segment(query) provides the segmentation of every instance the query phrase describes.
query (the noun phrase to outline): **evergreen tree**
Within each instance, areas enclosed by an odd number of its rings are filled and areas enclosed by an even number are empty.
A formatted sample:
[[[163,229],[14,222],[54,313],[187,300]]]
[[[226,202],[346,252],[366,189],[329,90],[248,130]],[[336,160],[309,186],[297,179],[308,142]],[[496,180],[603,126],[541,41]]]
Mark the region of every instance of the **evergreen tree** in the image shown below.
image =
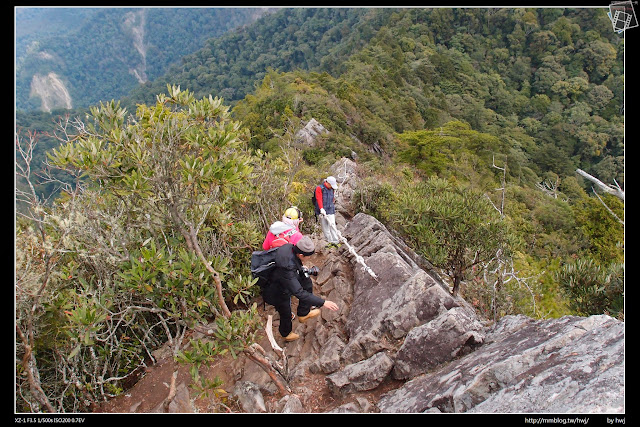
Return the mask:
[[[223,211],[235,188],[244,182],[251,170],[248,157],[242,150],[240,123],[230,119],[227,107],[223,106],[221,99],[211,97],[196,101],[191,92],[168,86],[169,96],[159,95],[155,107],[139,106],[135,123],[126,123],[126,111],[113,102],[92,109],[94,123],[87,126],[87,130],[53,152],[52,162],[62,168],[76,168],[82,171],[92,186],[99,186],[124,200],[131,219],[142,224],[150,216],[164,226],[176,229],[183,238],[188,250],[196,255],[211,274],[216,287],[219,306],[225,316],[230,315],[223,296],[221,277],[206,258],[200,244],[199,232],[210,211]]]
[[[461,285],[473,268],[493,258],[500,251],[507,252],[507,227],[483,194],[469,189],[461,184],[436,178],[432,178],[423,182],[407,185],[400,189],[393,203],[389,213],[390,222],[408,238],[414,248],[435,266],[443,270],[452,281],[452,295],[457,295]]]

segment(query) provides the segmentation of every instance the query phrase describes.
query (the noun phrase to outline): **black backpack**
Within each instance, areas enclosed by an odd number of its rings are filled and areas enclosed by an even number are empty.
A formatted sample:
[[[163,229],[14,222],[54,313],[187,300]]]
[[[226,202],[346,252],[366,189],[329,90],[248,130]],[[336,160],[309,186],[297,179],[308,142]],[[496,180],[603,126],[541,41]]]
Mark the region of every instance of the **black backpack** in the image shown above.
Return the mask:
[[[253,278],[258,278],[257,284],[260,286],[261,290],[268,286],[271,274],[276,266],[275,258],[276,252],[279,248],[278,247],[264,251],[253,251],[251,257],[251,271]]]

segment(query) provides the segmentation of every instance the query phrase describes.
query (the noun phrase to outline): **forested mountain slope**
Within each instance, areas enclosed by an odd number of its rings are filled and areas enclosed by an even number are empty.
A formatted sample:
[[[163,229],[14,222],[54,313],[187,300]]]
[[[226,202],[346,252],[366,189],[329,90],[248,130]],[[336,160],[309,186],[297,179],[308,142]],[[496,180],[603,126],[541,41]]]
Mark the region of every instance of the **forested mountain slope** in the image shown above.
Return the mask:
[[[283,8],[251,25],[229,34],[209,40],[204,48],[183,57],[180,64],[173,65],[164,76],[132,91],[129,98],[124,100],[125,105],[153,100],[153,93],[164,90],[167,84],[177,84],[189,88],[198,96],[214,93],[225,98],[227,102],[232,103],[243,98],[254,90],[256,83],[262,80],[268,70],[291,71],[298,69],[318,69],[333,52],[347,50],[347,54],[353,53],[375,32],[379,24],[377,19],[378,13],[366,8],[347,9],[343,8]],[[357,45],[351,40],[358,40]]]
[[[181,57],[201,48],[204,41],[254,21],[266,10],[260,8],[100,8],[93,10],[82,26],[71,33],[49,36],[45,34],[36,39],[37,32],[31,37],[28,49],[20,56],[16,73],[16,107],[20,109],[40,109],[47,111],[57,108],[87,107],[99,102],[122,97],[139,84],[160,77],[171,64],[177,62]],[[67,20],[74,14],[79,23],[87,8],[61,8],[53,17]],[[28,19],[38,17],[26,9],[17,9],[16,25],[21,28],[36,24]],[[52,90],[55,83],[60,87],[56,90]]]
[[[330,132],[313,146],[301,147],[302,158],[317,169],[339,157],[354,154],[376,174],[394,176],[385,167],[397,164],[411,168],[419,174],[458,179],[487,194],[496,206],[502,201],[516,223],[522,261],[533,272],[558,270],[560,263],[550,266],[545,262],[574,253],[586,253],[606,264],[622,260],[624,231],[606,211],[599,212],[599,200],[586,196],[591,186],[575,174],[576,168],[584,169],[607,183],[624,183],[623,67],[624,39],[613,31],[605,9],[508,8],[500,9],[400,9],[284,8],[240,30],[209,40],[206,47],[186,56],[163,77],[140,86],[120,103],[132,113],[137,103],[153,104],[155,95],[164,92],[167,83],[178,84],[199,96],[218,95],[234,106],[233,113],[252,134],[248,146],[278,155],[281,143],[313,116]],[[379,179],[362,206],[379,217],[385,216],[383,196],[387,189]],[[27,128],[35,117],[18,113],[18,124]],[[624,208],[615,199],[608,202],[617,213]],[[508,185],[503,195],[493,189],[504,187],[503,178]],[[57,143],[43,138],[50,148]],[[44,194],[52,192],[50,182]]]
[[[622,162],[623,55],[623,39],[612,30],[604,9],[354,9],[297,8],[283,10],[240,31],[210,40],[205,48],[185,57],[162,78],[139,87],[123,102],[126,107],[142,101],[148,103],[169,84],[179,84],[200,96],[213,92],[232,104],[250,94],[270,69],[287,72],[299,69],[329,74],[340,87],[328,92],[339,100],[352,102],[361,116],[366,110],[374,115],[368,127],[385,128],[392,132],[436,128],[452,118],[464,120],[474,129],[509,138],[513,149],[529,158],[544,172],[549,170],[562,175],[572,173],[576,165],[588,169],[603,161],[594,171],[605,179],[623,181]],[[295,111],[291,100],[282,99],[297,116],[302,116],[299,102]]]
[[[84,24],[86,20],[91,18],[98,9],[92,8],[34,8],[19,7],[14,9],[16,22],[15,31],[15,35],[16,65],[19,66],[27,53],[37,46],[40,40],[57,35],[67,35],[80,29]]]
[[[530,163],[520,174],[525,181],[535,180],[547,172],[565,176],[580,167],[608,182],[623,182],[623,39],[613,31],[605,9],[355,9],[296,8],[280,10],[249,27],[208,41],[206,47],[185,57],[164,76],[141,85],[121,102],[132,113],[139,102],[152,103],[155,95],[164,91],[167,84],[178,84],[193,91],[198,96],[219,95],[232,105],[255,91],[269,69],[285,72],[297,70],[327,72],[336,87],[328,88],[329,101],[313,97],[330,114],[335,101],[348,102],[356,112],[336,119],[334,125],[345,129],[346,123],[357,123],[349,132],[367,144],[379,146],[393,140],[393,132],[436,128],[451,119],[464,120],[475,130],[487,132],[508,141],[512,156]],[[304,93],[278,94],[277,118],[260,112],[258,121],[250,124],[256,137],[252,143],[260,147],[265,143],[264,130],[269,121],[283,121],[285,104],[298,117],[320,114],[301,102]],[[119,98],[115,94],[104,93],[98,97],[104,100]],[[29,119],[21,116],[18,124],[29,128]]]

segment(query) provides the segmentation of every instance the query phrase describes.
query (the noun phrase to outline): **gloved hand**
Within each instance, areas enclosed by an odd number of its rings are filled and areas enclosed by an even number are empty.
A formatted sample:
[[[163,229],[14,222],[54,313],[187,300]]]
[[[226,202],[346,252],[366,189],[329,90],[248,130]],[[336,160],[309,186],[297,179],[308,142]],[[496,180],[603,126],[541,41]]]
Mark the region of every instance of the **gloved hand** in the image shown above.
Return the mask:
[[[320,214],[322,215],[326,215],[326,212],[324,208],[321,208],[320,210]]]

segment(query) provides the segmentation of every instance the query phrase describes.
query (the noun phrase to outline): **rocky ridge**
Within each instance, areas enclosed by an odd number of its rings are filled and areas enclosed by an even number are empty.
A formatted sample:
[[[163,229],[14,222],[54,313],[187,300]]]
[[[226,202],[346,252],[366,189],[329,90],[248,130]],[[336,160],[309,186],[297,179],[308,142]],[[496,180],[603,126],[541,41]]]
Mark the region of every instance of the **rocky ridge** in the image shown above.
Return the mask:
[[[292,391],[283,397],[267,373],[249,359],[234,361],[226,388],[238,403],[238,410],[246,412],[420,413],[424,412],[545,413],[624,413],[624,323],[606,315],[586,317],[566,316],[558,319],[536,320],[523,316],[506,316],[493,325],[485,322],[465,300],[452,295],[426,260],[420,258],[373,217],[360,213],[352,217],[351,197],[358,184],[356,163],[342,158],[330,170],[340,184],[338,200],[338,224],[343,236],[376,274],[377,279],[368,274],[343,245],[340,249],[324,250],[325,242],[314,236],[319,249],[310,261],[321,268],[313,292],[340,305],[338,313],[323,309],[321,316],[306,323],[294,322],[294,330],[302,338],[288,344],[276,338],[286,355],[285,379]],[[171,402],[176,413],[198,411],[184,391],[182,402]],[[261,344],[270,360],[280,360],[265,338]],[[277,312],[265,305],[264,317],[272,316],[277,337]],[[163,405],[159,404],[148,412],[161,412]]]

